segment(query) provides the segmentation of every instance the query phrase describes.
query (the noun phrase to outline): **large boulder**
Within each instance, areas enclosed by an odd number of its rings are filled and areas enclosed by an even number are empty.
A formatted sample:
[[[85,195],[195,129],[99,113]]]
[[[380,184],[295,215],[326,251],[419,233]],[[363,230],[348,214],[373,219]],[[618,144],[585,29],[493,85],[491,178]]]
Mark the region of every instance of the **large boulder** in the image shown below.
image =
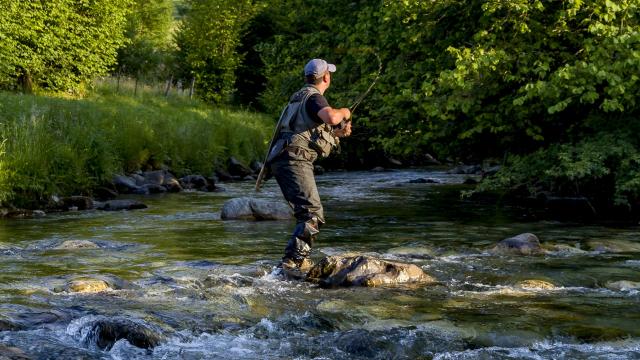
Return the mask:
[[[280,220],[291,219],[293,215],[290,207],[283,203],[275,201],[270,201],[262,199],[257,199],[245,197],[231,199],[224,203],[221,212],[221,219],[226,220]]]
[[[502,255],[536,255],[544,253],[539,240],[536,235],[529,233],[524,233],[513,237],[502,240],[491,250],[492,253]]]
[[[166,339],[161,331],[149,325],[122,317],[108,318],[99,317],[86,325],[88,329],[85,342],[94,344],[101,349],[109,350],[118,340],[125,339],[132,345],[137,347],[146,349],[153,348]]]
[[[138,209],[144,209],[148,206],[136,200],[126,199],[121,199],[119,200],[110,200],[103,203],[97,203],[96,209],[100,210],[109,211],[131,210]]]
[[[323,259],[310,270],[307,275],[307,281],[317,282],[322,287],[353,286],[363,286],[372,287],[384,285],[419,284],[429,284],[437,282],[434,278],[428,275],[419,267],[413,264],[408,264],[379,259],[367,256],[328,256]]]

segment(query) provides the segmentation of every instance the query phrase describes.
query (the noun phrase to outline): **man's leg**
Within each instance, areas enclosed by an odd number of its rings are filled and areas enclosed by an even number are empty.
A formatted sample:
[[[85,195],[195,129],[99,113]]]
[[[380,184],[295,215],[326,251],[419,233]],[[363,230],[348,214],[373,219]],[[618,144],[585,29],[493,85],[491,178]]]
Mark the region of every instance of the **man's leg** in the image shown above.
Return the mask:
[[[312,162],[288,158],[274,163],[272,167],[274,175],[282,191],[285,198],[293,208],[297,223],[291,238],[286,247],[283,261],[290,259],[299,265],[310,256],[312,245],[319,231],[319,226],[324,223],[323,210],[315,182]]]

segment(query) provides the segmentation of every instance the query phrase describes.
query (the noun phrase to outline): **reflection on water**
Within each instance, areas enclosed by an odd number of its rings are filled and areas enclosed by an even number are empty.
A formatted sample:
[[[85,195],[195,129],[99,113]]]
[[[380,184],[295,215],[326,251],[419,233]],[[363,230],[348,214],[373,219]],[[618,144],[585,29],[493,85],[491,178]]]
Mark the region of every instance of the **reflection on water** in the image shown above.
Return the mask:
[[[640,359],[640,293],[637,288],[607,286],[616,281],[640,282],[640,228],[615,228],[533,220],[527,209],[473,203],[459,198],[461,176],[417,170],[381,173],[333,173],[317,178],[329,221],[323,229],[315,255],[360,252],[415,263],[440,281],[440,285],[418,288],[393,288],[324,290],[307,283],[284,281],[272,269],[279,259],[292,226],[291,222],[221,222],[218,213],[225,199],[252,194],[252,183],[225,184],[225,193],[185,193],[141,198],[150,208],[142,211],[109,213],[91,212],[51,215],[41,219],[0,222],[0,344],[19,347],[33,358],[198,359],[220,358],[381,359],[399,358],[476,359],[541,358]],[[152,350],[141,349],[122,339],[103,349],[90,337],[96,319],[118,319],[124,317],[159,334],[163,340]],[[487,252],[498,240],[524,232],[535,232],[548,250],[545,256],[527,257],[495,256]],[[69,281],[85,278],[101,279],[109,289],[98,293],[76,294],[68,290]],[[54,248],[68,240],[89,240],[97,245],[96,249],[60,250]],[[523,288],[517,284],[530,279],[547,281],[557,286],[552,289]],[[271,180],[259,197],[281,199],[275,183]],[[408,179],[432,178],[443,184],[408,184]]]

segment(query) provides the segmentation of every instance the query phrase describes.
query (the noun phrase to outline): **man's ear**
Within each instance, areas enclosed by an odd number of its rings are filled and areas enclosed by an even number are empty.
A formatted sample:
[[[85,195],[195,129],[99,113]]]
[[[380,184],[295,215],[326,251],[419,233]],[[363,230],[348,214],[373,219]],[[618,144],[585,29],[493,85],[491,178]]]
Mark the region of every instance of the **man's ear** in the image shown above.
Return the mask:
[[[329,82],[330,80],[330,74],[331,73],[327,72],[323,75],[323,81],[325,82]]]

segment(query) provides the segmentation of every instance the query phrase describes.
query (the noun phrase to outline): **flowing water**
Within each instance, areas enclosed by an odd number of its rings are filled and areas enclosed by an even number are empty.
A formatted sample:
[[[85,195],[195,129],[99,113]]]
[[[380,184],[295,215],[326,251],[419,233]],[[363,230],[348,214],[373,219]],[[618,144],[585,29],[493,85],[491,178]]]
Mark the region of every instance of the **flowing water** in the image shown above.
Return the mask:
[[[266,359],[278,358],[331,359],[640,359],[640,291],[626,288],[616,290],[607,283],[623,280],[640,282],[640,227],[617,228],[538,220],[530,210],[467,202],[457,197],[463,177],[433,171],[413,170],[381,173],[332,173],[317,178],[328,221],[321,234],[314,256],[356,252],[417,264],[439,281],[437,285],[408,287],[321,289],[309,283],[283,280],[274,270],[293,225],[290,221],[256,222],[219,220],[219,212],[223,202],[233,197],[253,195],[251,183],[225,184],[225,193],[183,193],[141,198],[150,208],[131,212],[81,212],[52,215],[39,219],[0,222],[0,344],[17,347],[34,359]],[[102,350],[89,329],[98,320],[125,318],[163,335],[161,342],[152,349],[141,349],[122,339]],[[542,256],[498,256],[488,252],[499,240],[524,232],[534,232],[550,252]],[[70,280],[89,277],[108,280],[114,289],[96,293],[72,293],[64,287]],[[98,245],[98,249],[55,250],[65,240],[88,240]],[[552,289],[522,289],[517,282],[530,279],[543,280],[557,285]],[[280,200],[281,196],[272,179],[258,197]],[[408,180],[423,177],[436,179],[442,184],[408,184]]]

